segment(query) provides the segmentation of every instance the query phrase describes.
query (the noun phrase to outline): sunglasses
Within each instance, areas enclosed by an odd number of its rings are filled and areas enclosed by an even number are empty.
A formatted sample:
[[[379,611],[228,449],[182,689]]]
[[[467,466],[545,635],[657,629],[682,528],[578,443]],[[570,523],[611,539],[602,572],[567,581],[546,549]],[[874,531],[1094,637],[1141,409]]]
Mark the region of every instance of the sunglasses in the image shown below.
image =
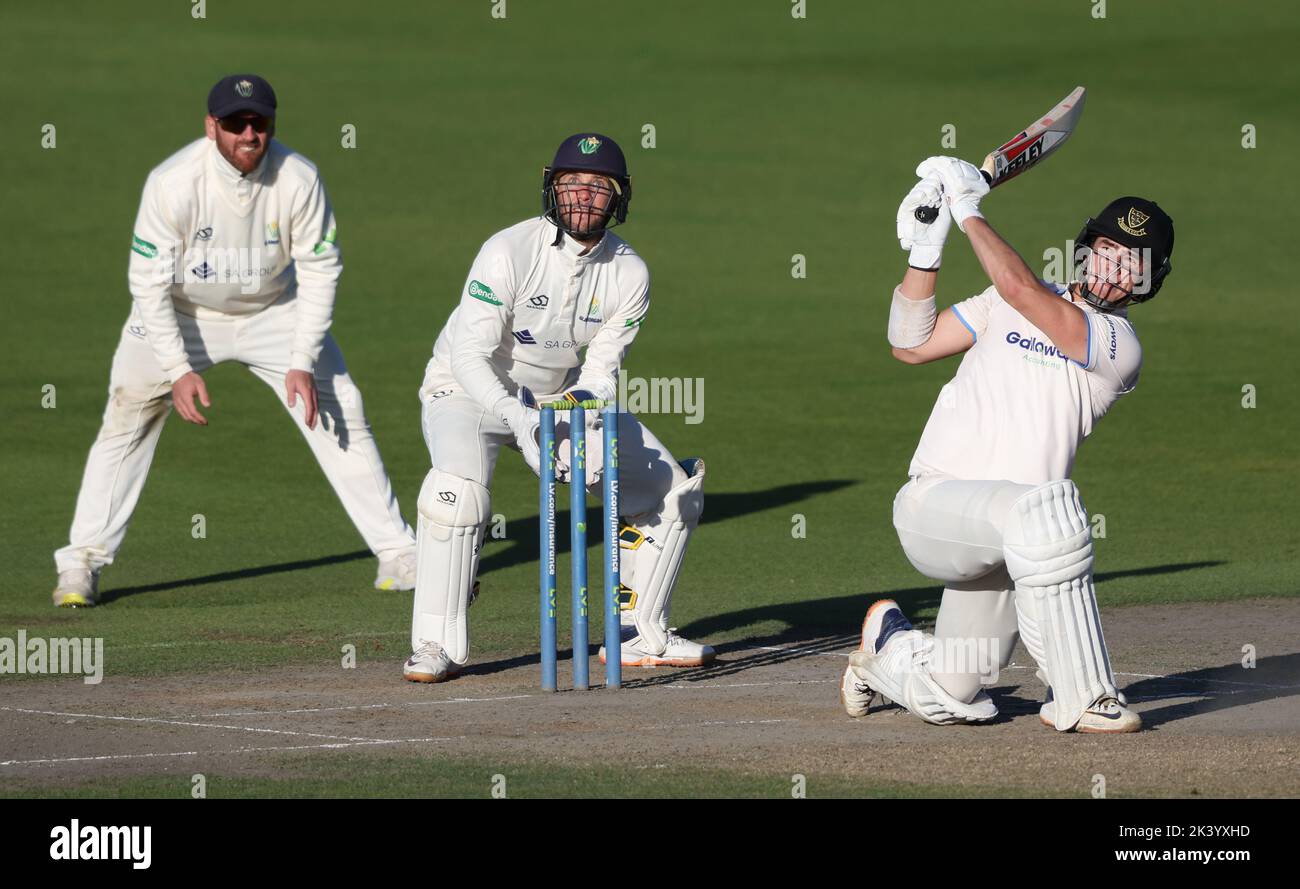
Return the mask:
[[[258,115],[250,117],[229,116],[218,120],[220,127],[227,132],[233,134],[239,134],[243,132],[246,126],[251,126],[256,133],[265,133],[271,124],[271,119]]]

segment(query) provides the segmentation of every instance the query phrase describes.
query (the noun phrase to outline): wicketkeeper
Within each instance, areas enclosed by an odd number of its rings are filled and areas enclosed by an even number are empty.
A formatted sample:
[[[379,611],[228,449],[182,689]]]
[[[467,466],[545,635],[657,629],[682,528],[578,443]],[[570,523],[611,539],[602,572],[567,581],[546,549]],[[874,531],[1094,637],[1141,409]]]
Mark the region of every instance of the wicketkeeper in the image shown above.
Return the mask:
[[[56,606],[95,605],[99,571],[114,560],[142,490],[164,422],[174,407],[184,420],[202,426],[208,424],[196,401],[206,408],[212,404],[201,374],[221,361],[239,361],[274,390],[290,412],[352,521],[379,560],[376,588],[411,589],[414,584],[414,535],[403,519],[363,410],[362,399],[329,330],[341,264],[333,212],[317,169],[309,160],[274,139],[277,100],[269,83],[254,75],[231,75],[216,83],[208,97],[205,134],[154,168],[146,181],[130,248],[129,284],[134,303],[114,356],[103,423],[87,460],[68,545],[54,553],[60,579],[53,595]],[[260,440],[230,460],[258,473]]]
[[[499,232],[485,242],[471,268],[458,304],[438,337],[420,390],[423,430],[433,464],[419,496],[418,567],[411,636],[412,654],[403,667],[406,680],[435,683],[457,675],[469,658],[468,608],[473,597],[479,555],[490,513],[489,486],[501,447],[517,449],[535,473],[539,472],[538,402],[616,398],[618,368],[649,309],[649,274],[645,263],[625,241],[606,229],[626,220],[632,185],[621,148],[607,136],[585,132],[565,139],[543,177],[543,214]],[[679,637],[669,626],[670,606],[686,547],[703,511],[703,460],[676,461],[663,444],[629,413],[620,413],[619,430],[622,527],[621,663],[626,666],[697,666],[713,660],[714,649]],[[588,412],[586,485],[598,491],[601,474],[600,416]],[[557,420],[557,481],[568,481],[568,429],[562,413]]]
[[[1142,722],[1115,685],[1094,593],[1092,530],[1078,490],[1069,478],[1077,449],[1117,399],[1135,388],[1143,355],[1126,307],[1153,298],[1169,272],[1175,232],[1171,218],[1152,201],[1122,196],[1086,222],[1076,241],[1086,252],[1077,280],[1066,287],[1041,281],[985,220],[978,206],[988,188],[978,169],[960,159],[935,157],[917,167],[921,180],[902,202],[897,215],[899,243],[910,252],[909,269],[893,294],[887,334],[896,359],[917,365],[965,352],[955,376],[939,395],[894,505],[893,518],[905,554],[919,571],[946,584],[933,636],[914,629],[893,600],[877,601],[865,615],[861,643],[842,679],[842,700],[849,715],[863,716],[876,692],[932,724],[977,723],[992,719],[998,710],[982,686],[1007,664],[1018,635],[1038,665],[1038,675],[1048,689],[1039,719],[1059,731],[1111,733],[1138,731]],[[944,240],[952,220],[964,231],[993,286],[938,313],[934,293]],[[928,226],[914,217],[918,207],[938,208],[938,218]]]

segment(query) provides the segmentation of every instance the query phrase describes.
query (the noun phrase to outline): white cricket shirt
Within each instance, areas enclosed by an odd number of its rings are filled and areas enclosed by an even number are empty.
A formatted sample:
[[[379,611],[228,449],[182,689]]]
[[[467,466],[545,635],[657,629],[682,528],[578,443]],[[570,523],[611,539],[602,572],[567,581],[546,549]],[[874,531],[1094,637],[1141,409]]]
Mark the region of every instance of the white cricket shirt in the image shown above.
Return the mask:
[[[617,371],[649,308],[649,273],[646,264],[624,240],[607,231],[597,245],[584,255],[584,246],[567,236],[555,246],[557,227],[539,216],[505,229],[487,240],[472,265],[458,304],[437,338],[420,392],[422,397],[455,384],[493,414],[500,417],[503,404],[516,396],[519,386],[528,386],[536,395],[553,394],[572,388],[588,390],[599,399],[613,399],[617,393]]]
[[[1050,339],[990,288],[951,307],[974,338],[953,379],[942,388],[912,460],[909,475],[941,473],[964,479],[1004,479],[1023,484],[1040,484],[1069,477],[1078,447],[1117,399],[1135,388],[1142,361],[1141,345],[1126,314],[1101,312],[1081,305],[1088,322],[1087,356],[1083,363],[1062,356]],[[1068,300],[1065,286],[1044,282]]]
[[[296,325],[292,341],[284,344],[292,368],[312,371],[331,321],[337,282],[342,270],[333,212],[314,164],[272,138],[260,166],[245,177],[221,156],[214,142],[204,136],[180,150],[151,171],[145,185],[134,230],[128,273],[130,289],[159,363],[172,382],[191,370],[175,314],[179,312],[202,319],[222,319],[251,315],[287,295],[296,299]]]

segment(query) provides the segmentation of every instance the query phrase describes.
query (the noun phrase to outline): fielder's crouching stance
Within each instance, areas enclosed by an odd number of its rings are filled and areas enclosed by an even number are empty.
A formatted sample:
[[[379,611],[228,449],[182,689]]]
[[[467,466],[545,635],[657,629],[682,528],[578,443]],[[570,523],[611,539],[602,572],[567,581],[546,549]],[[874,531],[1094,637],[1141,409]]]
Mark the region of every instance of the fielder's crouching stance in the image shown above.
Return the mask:
[[[1141,347],[1124,307],[1153,297],[1169,270],[1174,238],[1172,220],[1156,204],[1136,197],[1119,198],[1086,224],[1077,244],[1090,249],[1080,280],[1066,287],[1042,282],[984,220],[977,206],[988,188],[976,167],[953,158],[931,158],[917,168],[922,180],[905,198],[897,213],[900,243],[910,252],[909,269],[893,296],[888,333],[894,356],[910,365],[967,353],[933,409],[894,507],[894,523],[906,555],[919,571],[946,584],[933,636],[914,629],[892,600],[874,602],[863,624],[862,641],[842,679],[842,700],[849,715],[863,716],[876,692],[932,724],[979,723],[998,713],[981,680],[1007,664],[1018,635],[1022,638],[1048,691],[1039,719],[1059,731],[1132,732],[1142,725],[1115,685],[1094,594],[1091,528],[1079,492],[1069,477],[1077,448],[1118,398],[1134,389],[1141,366]],[[993,286],[937,314],[934,292],[942,245],[952,219],[967,235]],[[915,220],[917,206],[937,207],[940,215],[930,226]]]
[[[204,136],[185,146],[152,170],[144,187],[132,241],[128,277],[134,305],[115,350],[102,426],[87,458],[68,544],[54,553],[59,577],[52,599],[60,608],[96,605],[100,570],[114,561],[143,489],[163,426],[173,407],[185,421],[205,427],[207,420],[197,405],[212,406],[202,374],[227,360],[241,363],[279,394],[352,521],[378,560],[376,588],[410,590],[415,583],[414,534],[404,521],[366,416],[362,396],[330,331],[341,264],[334,215],[319,172],[311,162],[274,138],[277,101],[270,84],[256,75],[231,75],[220,80],[209,92]],[[239,457],[252,466],[262,461],[258,441],[245,443]]]
[[[611,138],[581,133],[565,140],[543,178],[543,215],[512,226],[487,239],[473,264],[459,302],[437,339],[421,390],[423,430],[433,464],[419,495],[417,574],[411,636],[412,654],[403,667],[408,681],[439,682],[458,674],[469,658],[468,609],[475,594],[478,557],[491,516],[489,486],[501,446],[516,448],[536,474],[540,470],[538,401],[612,399],[617,393],[617,370],[649,307],[649,272],[643,260],[621,239],[605,229],[625,220],[632,187],[623,154]],[[623,666],[698,666],[713,660],[713,648],[678,637],[669,627],[670,604],[687,543],[702,514],[704,465],[702,460],[678,461],[632,414],[619,413],[622,587],[620,597]],[[599,490],[603,454],[599,413],[591,410],[586,431],[587,486]],[[557,416],[556,481],[568,481],[570,438],[563,412]]]

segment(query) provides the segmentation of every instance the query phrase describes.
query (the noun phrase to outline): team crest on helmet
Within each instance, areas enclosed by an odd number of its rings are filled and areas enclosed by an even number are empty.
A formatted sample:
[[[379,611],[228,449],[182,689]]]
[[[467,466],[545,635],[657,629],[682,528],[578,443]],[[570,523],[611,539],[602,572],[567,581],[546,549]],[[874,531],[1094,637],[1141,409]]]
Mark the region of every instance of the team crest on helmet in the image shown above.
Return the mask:
[[[238,82],[235,88],[238,94],[246,99],[251,96],[253,91],[253,85],[250,81],[245,79]]]
[[[1145,236],[1147,233],[1143,227],[1150,217],[1146,214],[1134,208],[1130,208],[1127,215],[1127,220],[1121,218],[1116,221],[1123,230],[1131,235],[1138,236]]]
[[[593,136],[587,136],[578,143],[579,150],[585,155],[594,154],[601,146],[601,140]]]

